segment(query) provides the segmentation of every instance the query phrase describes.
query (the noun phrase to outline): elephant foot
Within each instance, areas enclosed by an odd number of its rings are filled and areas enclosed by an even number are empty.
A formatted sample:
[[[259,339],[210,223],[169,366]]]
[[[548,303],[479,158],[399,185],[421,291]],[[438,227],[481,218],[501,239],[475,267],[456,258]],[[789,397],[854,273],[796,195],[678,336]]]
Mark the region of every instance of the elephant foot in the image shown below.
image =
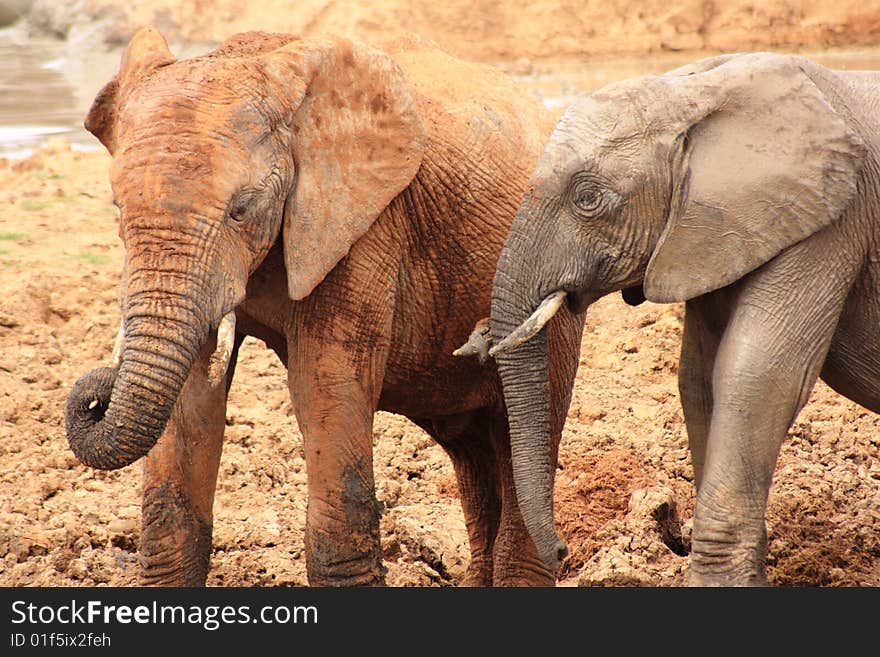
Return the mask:
[[[461,587],[491,587],[493,582],[493,563],[491,558],[485,558],[475,557],[472,558],[467,570],[459,585]]]
[[[555,587],[556,581],[555,575],[548,570],[541,563],[519,563],[521,564],[502,565],[496,566],[493,578],[493,585],[497,587]]]
[[[688,586],[760,587],[769,585],[766,572],[766,532],[762,515],[758,512],[748,521],[740,521],[735,524],[725,519],[720,520],[703,513],[695,517],[688,577]]]
[[[335,576],[317,575],[311,572],[308,575],[309,586],[314,587],[333,587],[338,588],[361,587],[386,587],[385,574],[385,569],[383,568],[382,574],[370,573],[346,576]]]
[[[688,577],[688,587],[766,587],[770,585],[765,573],[757,573],[752,571],[746,572],[701,572],[695,569],[692,562]]]
[[[375,543],[371,540],[359,543],[354,546],[349,545],[351,534],[343,545],[336,541],[318,540],[314,536],[306,542],[307,575],[310,586],[321,587],[351,587],[386,586],[385,578],[387,571],[382,560],[383,555],[377,537]]]
[[[364,555],[363,554],[348,558],[328,560],[319,558],[328,556],[326,551],[318,550],[309,551],[307,547],[306,555],[307,559],[307,574],[309,585],[316,587],[360,587],[385,586],[387,570],[381,560],[381,551],[378,555],[374,552]]]
[[[379,524],[382,509],[375,497],[373,480],[367,463],[359,462],[358,467],[346,466],[342,471],[343,488],[336,497],[319,496],[310,491],[307,514],[305,549],[308,581],[311,586],[352,587],[359,586],[384,586],[386,573],[380,539]]]
[[[723,577],[713,577],[700,574],[690,573],[688,579],[688,587],[770,587],[769,580],[765,577],[755,576],[740,580]]]

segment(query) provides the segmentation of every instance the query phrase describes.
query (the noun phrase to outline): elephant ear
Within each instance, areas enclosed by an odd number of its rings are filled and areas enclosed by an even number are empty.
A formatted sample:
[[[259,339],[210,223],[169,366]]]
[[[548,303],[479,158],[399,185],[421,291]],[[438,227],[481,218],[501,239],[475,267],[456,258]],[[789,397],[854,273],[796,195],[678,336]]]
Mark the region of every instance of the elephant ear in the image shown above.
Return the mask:
[[[804,69],[811,65],[806,60],[763,53],[714,61],[715,66],[682,71],[683,77],[667,78],[678,108],[690,116],[682,117],[680,171],[673,191],[667,224],[649,263],[644,284],[646,298],[657,303],[687,300],[733,283],[789,247],[836,221],[852,200],[865,156],[865,146],[828,102]]]
[[[98,139],[112,155],[115,149],[116,108],[120,90],[130,86],[157,68],[168,65],[177,61],[169,49],[166,41],[156,28],[147,25],[136,32],[123,54],[119,72],[98,93],[92,103],[84,120],[84,127]]]
[[[420,166],[427,138],[413,98],[399,67],[388,55],[357,42],[341,38],[323,41],[298,40],[272,53],[267,68],[301,99],[292,117],[292,145],[297,172],[295,187],[284,208],[283,243],[289,294],[294,301],[304,298],[332,270],[387,206],[411,182]]]

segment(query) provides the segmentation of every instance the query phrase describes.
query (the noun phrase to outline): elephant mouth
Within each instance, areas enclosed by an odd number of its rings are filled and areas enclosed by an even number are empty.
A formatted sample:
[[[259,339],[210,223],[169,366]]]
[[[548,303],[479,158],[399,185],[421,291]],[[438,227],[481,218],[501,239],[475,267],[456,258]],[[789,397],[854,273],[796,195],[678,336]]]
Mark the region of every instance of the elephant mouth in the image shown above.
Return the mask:
[[[540,332],[564,304],[572,314],[578,315],[584,312],[595,299],[584,293],[566,289],[557,289],[546,296],[531,315],[498,343],[489,348],[488,331],[488,324],[482,326],[478,323],[467,342],[452,353],[457,356],[477,355],[482,363],[489,357],[495,358],[508,352],[527,342]]]
[[[631,306],[638,306],[646,301],[643,285],[639,283],[639,285],[634,286],[623,289],[621,293],[624,302]]]
[[[567,308],[573,315],[578,315],[585,311],[592,301],[587,295],[574,289],[565,289],[566,298],[565,299]]]

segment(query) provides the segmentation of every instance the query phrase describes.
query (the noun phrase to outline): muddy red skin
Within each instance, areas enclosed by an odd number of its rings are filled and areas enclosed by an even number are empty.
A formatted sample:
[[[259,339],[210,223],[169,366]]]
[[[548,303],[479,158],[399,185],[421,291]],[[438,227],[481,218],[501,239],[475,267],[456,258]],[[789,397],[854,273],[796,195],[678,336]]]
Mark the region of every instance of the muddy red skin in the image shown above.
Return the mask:
[[[494,363],[451,355],[490,310],[491,283],[501,247],[551,124],[538,102],[492,68],[461,62],[412,39],[374,49],[342,39],[316,41],[260,33],[238,34],[205,58],[176,62],[158,32],[147,27],[134,37],[117,76],[97,97],[86,123],[114,155],[111,179],[122,216],[120,230],[127,251],[120,296],[126,332],[120,367],[99,385],[87,374],[68,397],[68,436],[76,455],[97,468],[121,467],[145,455],[141,546],[144,584],[203,585],[209,568],[213,499],[223,437],[226,393],[233,374],[235,353],[224,381],[211,378],[209,365],[219,320],[232,310],[236,318],[235,351],[246,334],[262,339],[288,367],[290,395],[304,441],[309,493],[306,534],[307,573],[311,585],[371,585],[385,582],[372,467],[372,419],[378,409],[411,417],[446,449],[456,470],[472,555],[465,585],[552,585],[554,577],[539,558],[518,511],[510,464],[507,422]],[[564,311],[550,324],[553,460],[570,398],[582,322]],[[97,410],[88,409],[89,399],[101,400]]]

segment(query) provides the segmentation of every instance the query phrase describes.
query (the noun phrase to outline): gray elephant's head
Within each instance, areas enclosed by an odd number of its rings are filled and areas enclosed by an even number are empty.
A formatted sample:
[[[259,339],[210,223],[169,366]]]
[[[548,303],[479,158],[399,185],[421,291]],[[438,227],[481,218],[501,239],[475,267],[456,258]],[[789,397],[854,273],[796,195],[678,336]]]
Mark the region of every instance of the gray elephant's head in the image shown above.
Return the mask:
[[[544,151],[502,251],[494,283],[490,329],[508,408],[517,495],[525,522],[543,558],[552,567],[565,551],[554,530],[552,507],[553,472],[548,437],[547,350],[545,323],[564,300],[577,313],[605,294],[623,289],[626,301],[674,302],[690,299],[735,282],[785,249],[835,221],[853,197],[864,147],[828,102],[820,70],[803,59],[761,53],[711,58],[671,72],[610,85],[573,103],[559,122]]]
[[[244,298],[247,281],[277,241],[283,250],[291,300],[304,299],[346,253],[396,195],[410,183],[420,164],[426,138],[415,104],[398,66],[385,54],[346,39],[314,40],[260,33],[236,35],[211,54],[176,62],[162,36],[154,28],[144,28],[134,36],[124,55],[118,75],[99,92],[84,122],[113,155],[111,178],[126,255],[120,293],[123,322],[117,368],[102,368],[84,376],[68,395],[67,430],[72,451],[86,464],[104,469],[124,466],[146,454],[160,437],[195,358],[221,322]]]

